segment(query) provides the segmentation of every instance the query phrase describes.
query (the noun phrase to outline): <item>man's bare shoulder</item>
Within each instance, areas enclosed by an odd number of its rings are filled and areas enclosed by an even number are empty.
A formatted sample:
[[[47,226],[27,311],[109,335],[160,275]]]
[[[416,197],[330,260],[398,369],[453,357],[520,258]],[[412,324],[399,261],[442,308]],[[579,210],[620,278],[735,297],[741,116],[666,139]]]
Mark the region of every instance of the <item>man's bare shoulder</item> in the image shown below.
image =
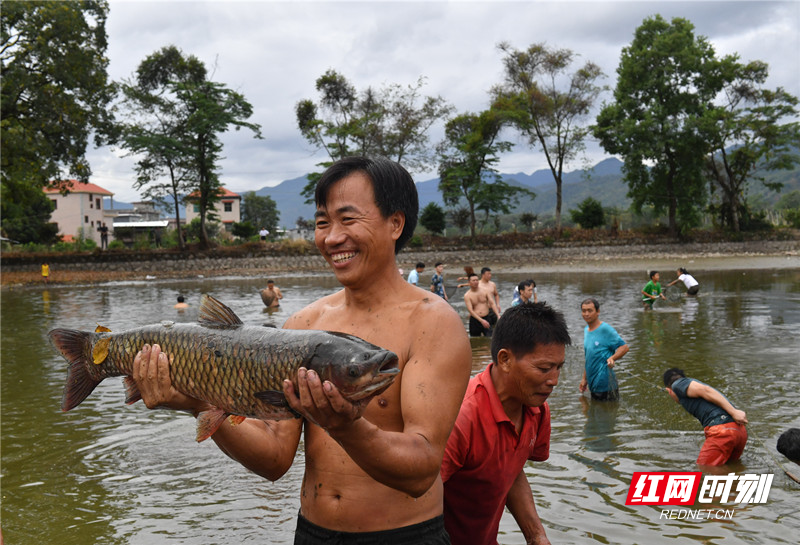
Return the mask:
[[[317,324],[320,317],[325,314],[326,310],[333,306],[340,304],[343,298],[342,290],[321,298],[311,303],[288,318],[282,327],[285,329],[318,329]]]

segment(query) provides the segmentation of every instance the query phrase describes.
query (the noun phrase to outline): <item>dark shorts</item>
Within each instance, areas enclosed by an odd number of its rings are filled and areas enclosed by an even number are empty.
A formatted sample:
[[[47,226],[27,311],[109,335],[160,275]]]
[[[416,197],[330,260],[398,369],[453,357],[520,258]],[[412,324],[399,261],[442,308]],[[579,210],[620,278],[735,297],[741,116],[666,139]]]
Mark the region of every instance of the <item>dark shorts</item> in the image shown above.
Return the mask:
[[[590,392],[592,400],[601,401],[615,401],[619,400],[619,391],[616,389],[612,391],[598,392]]]
[[[687,293],[688,295],[692,295],[692,296],[697,294],[699,290],[699,285],[695,285],[690,288],[688,288]]]
[[[470,316],[469,323],[469,334],[473,337],[486,336],[490,337],[492,333],[492,328],[496,323],[498,318],[494,311],[490,309],[489,313],[483,317],[490,325],[489,329],[485,329],[479,321],[472,316]]]
[[[450,539],[445,529],[442,515],[421,523],[390,530],[371,532],[339,532],[317,526],[298,514],[298,519],[294,541],[294,545],[420,545],[450,545]]]

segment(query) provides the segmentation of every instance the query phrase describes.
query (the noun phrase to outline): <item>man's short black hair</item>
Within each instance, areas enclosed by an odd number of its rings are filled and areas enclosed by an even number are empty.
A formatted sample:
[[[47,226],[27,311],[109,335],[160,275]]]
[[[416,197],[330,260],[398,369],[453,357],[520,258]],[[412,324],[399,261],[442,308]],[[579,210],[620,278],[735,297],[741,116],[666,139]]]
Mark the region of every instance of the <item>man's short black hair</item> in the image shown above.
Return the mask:
[[[531,279],[526,279],[519,283],[517,287],[518,291],[522,292],[526,287],[531,286],[535,287],[536,286],[535,282]]]
[[[599,312],[600,305],[599,301],[597,299],[589,297],[591,298],[589,298],[584,299],[581,303],[581,307],[587,304],[592,304],[597,312],[598,310]]]
[[[652,271],[650,271],[649,276],[651,279],[657,274],[658,274],[658,271],[654,270]]]
[[[326,207],[329,190],[335,183],[352,174],[362,171],[371,182],[375,198],[375,202],[383,217],[387,218],[397,211],[402,212],[405,218],[404,229],[395,244],[395,254],[398,254],[413,234],[418,220],[419,208],[418,193],[412,177],[400,164],[382,157],[373,157],[354,156],[341,159],[332,164],[321,176],[317,183],[315,193],[315,203],[318,209]]]
[[[481,270],[480,274],[481,278],[485,273],[486,272],[491,272],[491,269],[488,267],[483,267]]]
[[[424,269],[425,268],[425,264],[422,262],[417,262],[415,268],[420,268]]]
[[[777,450],[793,462],[800,464],[800,428],[790,428],[780,436],[777,442]]]
[[[685,378],[685,375],[682,369],[676,368],[671,368],[666,370],[663,376],[664,385],[669,388],[671,388],[672,384],[677,380],[681,378]]]
[[[506,310],[496,324],[492,335],[491,348],[492,360],[496,362],[500,349],[510,350],[515,356],[520,357],[533,351],[540,345],[558,344],[563,345],[571,345],[571,340],[563,314],[557,311],[545,303],[524,303]]]

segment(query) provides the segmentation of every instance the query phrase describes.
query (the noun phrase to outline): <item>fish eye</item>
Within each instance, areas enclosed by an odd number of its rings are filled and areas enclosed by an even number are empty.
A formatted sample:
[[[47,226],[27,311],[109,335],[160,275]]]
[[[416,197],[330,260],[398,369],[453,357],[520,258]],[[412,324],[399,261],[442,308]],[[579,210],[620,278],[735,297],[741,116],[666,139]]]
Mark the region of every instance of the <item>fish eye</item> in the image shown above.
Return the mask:
[[[358,368],[357,366],[350,366],[348,369],[348,375],[353,378],[354,378],[358,377],[359,373]]]

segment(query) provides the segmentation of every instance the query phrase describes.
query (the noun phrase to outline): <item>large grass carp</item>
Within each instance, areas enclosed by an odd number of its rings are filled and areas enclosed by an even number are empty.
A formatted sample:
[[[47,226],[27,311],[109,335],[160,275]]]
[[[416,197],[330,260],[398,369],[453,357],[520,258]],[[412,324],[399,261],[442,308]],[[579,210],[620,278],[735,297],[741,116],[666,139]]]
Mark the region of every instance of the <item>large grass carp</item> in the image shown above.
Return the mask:
[[[247,417],[269,420],[280,420],[299,416],[287,404],[282,388],[283,379],[296,380],[297,371],[301,366],[317,372],[321,379],[332,382],[349,401],[365,403],[389,387],[399,372],[397,355],[349,334],[315,330],[290,330],[244,325],[232,310],[212,297],[203,295],[197,324],[177,324],[165,322],[114,333],[101,326],[94,332],[65,329],[55,329],[49,332],[51,342],[70,364],[61,405],[63,412],[78,406],[106,377],[125,376],[126,403],[131,404],[142,398],[132,377],[134,358],[144,344],[158,344],[171,359],[170,377],[175,388],[186,395],[205,401],[215,408],[198,414],[197,441],[210,437],[228,416],[238,422]]]

